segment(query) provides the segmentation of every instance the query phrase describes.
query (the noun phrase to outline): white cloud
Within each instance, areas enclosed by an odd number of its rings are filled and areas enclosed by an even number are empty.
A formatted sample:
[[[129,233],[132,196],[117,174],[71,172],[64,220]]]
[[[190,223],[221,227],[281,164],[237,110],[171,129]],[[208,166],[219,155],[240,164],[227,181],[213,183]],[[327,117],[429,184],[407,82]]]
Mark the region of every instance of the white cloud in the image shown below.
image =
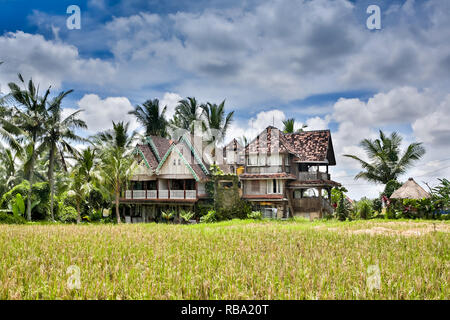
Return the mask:
[[[163,95],[165,96],[160,101],[160,106],[165,107],[163,106],[167,106],[166,117],[168,119],[172,118],[175,113],[175,109],[179,102],[179,101],[183,99],[180,95],[176,93],[167,92]]]
[[[86,85],[92,84],[96,84],[100,85],[106,83],[109,79],[114,77],[114,69],[110,64],[99,59],[84,59],[80,57],[76,47],[56,41],[47,40],[41,35],[33,35],[20,31],[13,33],[8,33],[0,37],[0,60],[4,62],[1,69],[0,78],[0,83],[4,88],[10,81],[17,82],[17,73],[21,73],[25,80],[32,77],[35,83],[39,83],[41,88],[46,88],[50,86],[57,89],[60,88],[63,82],[82,82]]]
[[[130,130],[134,130],[137,129],[138,125],[134,117],[128,114],[128,112],[134,109],[128,98],[122,97],[107,97],[106,99],[102,99],[98,96],[94,94],[87,94],[78,103],[79,109],[85,110],[80,113],[80,118],[86,122],[88,126],[88,130],[93,133],[106,130],[112,128],[112,121],[116,122],[130,122]],[[66,116],[77,109],[65,108],[63,116]]]

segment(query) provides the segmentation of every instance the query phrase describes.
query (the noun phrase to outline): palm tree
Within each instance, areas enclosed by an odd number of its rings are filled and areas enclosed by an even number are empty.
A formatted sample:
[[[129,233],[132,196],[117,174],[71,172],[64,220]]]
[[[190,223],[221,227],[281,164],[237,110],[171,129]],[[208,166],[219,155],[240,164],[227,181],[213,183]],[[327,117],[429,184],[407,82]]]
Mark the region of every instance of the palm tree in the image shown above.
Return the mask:
[[[294,128],[295,124],[295,120],[294,118],[290,118],[283,121],[284,128],[283,131],[285,133],[296,133],[303,132],[306,127],[307,129],[307,125],[303,124],[301,129],[295,130]]]
[[[187,99],[181,100],[175,110],[175,114],[173,118],[170,123],[172,127],[188,130],[192,135],[194,132],[195,121],[200,120],[202,106],[198,104],[196,99],[192,97],[188,97]]]
[[[208,142],[221,143],[224,139],[228,130],[233,119],[234,111],[231,112],[225,115],[225,99],[220,105],[208,103],[202,106],[203,111],[203,115],[205,119],[204,124],[208,133]]]
[[[134,115],[137,119],[140,124],[145,127],[147,136],[152,135],[164,137],[168,136],[167,135],[167,121],[165,116],[167,109],[167,105],[160,111],[160,107],[158,98],[153,100],[148,100],[141,106],[136,106],[134,110],[130,111],[129,114]]]
[[[103,144],[100,156],[102,160],[102,169],[104,182],[115,199],[115,207],[117,223],[121,222],[119,209],[120,201],[120,194],[122,189],[133,173],[135,165],[134,163],[134,159],[130,156],[134,142],[135,142],[136,132],[128,133],[129,123],[124,124],[123,122],[115,123],[113,121],[113,129],[100,133],[94,137],[94,142],[97,144]]]
[[[86,198],[89,193],[93,188],[95,183],[99,181],[100,177],[96,161],[96,150],[89,147],[81,152],[76,158],[76,162],[71,172],[71,189],[70,193],[75,197],[76,209],[78,214],[77,219],[77,223],[81,223],[81,205]]]
[[[50,88],[48,88],[43,97],[39,96],[39,91],[31,79],[28,81],[28,87],[26,87],[23,77],[19,73],[19,79],[26,89],[22,90],[16,83],[10,82],[9,86],[12,98],[21,106],[14,108],[13,121],[16,127],[21,130],[22,137],[26,142],[26,149],[29,156],[25,166],[25,179],[28,180],[30,185],[27,200],[27,219],[31,222],[31,198],[34,175],[34,167],[38,154],[44,150],[38,145],[45,131],[45,124],[48,119],[48,115],[46,107],[48,97],[50,93]]]
[[[354,155],[344,155],[344,156],[357,160],[365,171],[359,172],[354,179],[363,179],[372,182],[387,184],[391,180],[397,180],[398,176],[405,173],[410,166],[416,161],[422,158],[426,150],[422,147],[422,143],[413,143],[408,146],[404,152],[400,155],[400,146],[403,138],[396,132],[391,133],[388,137],[380,130],[379,132],[380,138],[375,140],[365,139],[360,142],[360,145],[366,152],[371,162],[367,162]]]
[[[58,159],[57,155],[58,153],[64,169],[67,173],[67,166],[63,152],[67,151],[73,155],[76,152],[70,144],[70,141],[84,141],[86,140],[74,133],[74,129],[86,129],[87,127],[86,123],[82,120],[78,119],[78,114],[83,111],[81,110],[74,112],[65,118],[61,120],[62,112],[61,103],[64,98],[74,90],[68,90],[70,91],[63,92],[51,101],[47,110],[49,113],[49,120],[46,124],[46,133],[43,140],[43,144],[49,151],[49,161],[47,175],[49,183],[51,196],[50,199],[50,215],[52,220],[54,220],[54,165],[56,160]]]

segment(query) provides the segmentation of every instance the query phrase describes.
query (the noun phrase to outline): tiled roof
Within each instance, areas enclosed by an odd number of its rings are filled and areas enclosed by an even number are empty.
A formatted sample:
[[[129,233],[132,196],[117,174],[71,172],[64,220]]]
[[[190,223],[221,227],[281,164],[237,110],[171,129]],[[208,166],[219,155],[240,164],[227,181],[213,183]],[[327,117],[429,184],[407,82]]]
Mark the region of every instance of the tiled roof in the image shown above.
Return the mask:
[[[141,145],[137,145],[137,146],[145,157],[145,158],[150,166],[152,170],[155,170],[158,165],[158,161],[154,155],[149,145],[145,144]]]
[[[275,127],[269,126],[250,143],[246,148],[246,153],[287,153],[294,154],[294,161],[303,162],[318,162],[320,163],[327,162],[331,165],[335,165],[335,158],[331,140],[331,135],[329,130],[306,131],[297,133],[287,134],[284,133]]]
[[[306,131],[298,133],[288,134],[284,134],[285,138],[294,151],[297,158],[299,162],[325,162],[327,159],[330,142],[331,135],[329,130],[322,130],[318,131]]]
[[[296,179],[295,175],[291,174],[284,173],[266,174],[256,174],[244,173],[239,176],[240,179],[291,179],[295,180]]]
[[[207,177],[198,163],[197,164],[191,150],[188,148],[184,142],[179,141],[176,144],[180,151],[182,150],[183,155],[190,165],[196,174],[201,180],[205,180]],[[160,159],[163,159],[168,150],[173,143],[176,143],[172,140],[155,136],[150,136],[151,140],[152,140],[157,152]],[[151,169],[155,170],[158,166],[159,162],[151,146],[147,143],[145,144],[138,144],[137,146],[144,156],[146,161],[150,165]],[[190,154],[190,156],[187,155]]]

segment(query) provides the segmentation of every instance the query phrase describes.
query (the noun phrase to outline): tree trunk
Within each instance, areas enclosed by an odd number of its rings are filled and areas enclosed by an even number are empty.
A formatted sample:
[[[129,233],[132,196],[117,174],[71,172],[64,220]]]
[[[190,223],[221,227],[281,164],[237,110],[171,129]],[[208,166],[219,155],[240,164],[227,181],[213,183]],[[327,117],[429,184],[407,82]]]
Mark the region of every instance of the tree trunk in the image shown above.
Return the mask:
[[[117,223],[121,223],[119,208],[119,203],[120,191],[118,187],[116,187],[115,198],[115,207]]]
[[[50,198],[50,212],[51,220],[55,222],[54,215],[54,171],[55,151],[55,147],[56,146],[52,145],[50,151],[49,160],[48,177],[51,197]]]
[[[77,219],[77,223],[78,225],[81,221],[81,214],[80,205],[80,201],[77,200],[76,202],[77,212],[78,214]]]
[[[30,170],[28,175],[29,187],[27,201],[27,209],[26,207],[27,219],[29,221],[31,221],[31,216],[32,194],[32,190],[34,174],[35,151],[34,146],[34,144],[33,147],[31,158]]]

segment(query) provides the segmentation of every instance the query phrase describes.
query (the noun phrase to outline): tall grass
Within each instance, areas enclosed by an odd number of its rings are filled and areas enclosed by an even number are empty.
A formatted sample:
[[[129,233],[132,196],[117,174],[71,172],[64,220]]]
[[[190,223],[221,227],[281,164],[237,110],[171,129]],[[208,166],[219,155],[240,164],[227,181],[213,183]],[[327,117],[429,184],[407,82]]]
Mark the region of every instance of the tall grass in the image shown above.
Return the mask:
[[[445,231],[428,232],[420,236],[405,236],[401,234],[373,234],[348,232],[352,230],[371,228],[383,222],[353,222],[349,223],[319,222],[230,221],[222,223],[184,226],[180,225],[42,225],[22,226],[0,225],[0,299],[449,299],[449,234]],[[80,268],[81,289],[69,289],[67,268],[73,265]],[[372,265],[379,266],[381,280],[379,289],[372,289],[367,285],[368,269]],[[412,228],[427,228],[431,223],[391,222],[390,228],[401,230]],[[448,228],[448,223],[439,223]]]

